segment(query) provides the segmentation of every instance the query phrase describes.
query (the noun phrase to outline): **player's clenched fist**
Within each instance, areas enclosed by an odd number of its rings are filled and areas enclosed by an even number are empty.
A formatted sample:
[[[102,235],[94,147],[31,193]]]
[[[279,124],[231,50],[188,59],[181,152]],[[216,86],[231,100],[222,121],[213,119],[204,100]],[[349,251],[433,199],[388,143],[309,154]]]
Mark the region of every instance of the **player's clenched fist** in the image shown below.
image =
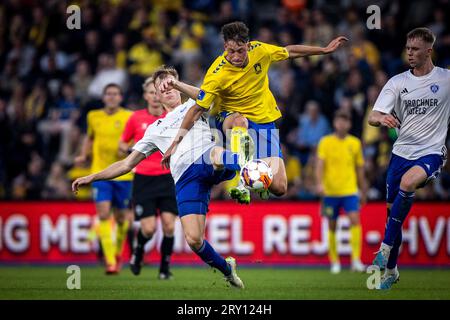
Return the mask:
[[[166,78],[161,80],[158,88],[161,93],[172,90],[174,88],[176,81],[176,79],[170,76]]]
[[[72,191],[75,193],[77,193],[80,186],[89,184],[93,181],[93,177],[91,176],[87,176],[76,179],[72,184]]]

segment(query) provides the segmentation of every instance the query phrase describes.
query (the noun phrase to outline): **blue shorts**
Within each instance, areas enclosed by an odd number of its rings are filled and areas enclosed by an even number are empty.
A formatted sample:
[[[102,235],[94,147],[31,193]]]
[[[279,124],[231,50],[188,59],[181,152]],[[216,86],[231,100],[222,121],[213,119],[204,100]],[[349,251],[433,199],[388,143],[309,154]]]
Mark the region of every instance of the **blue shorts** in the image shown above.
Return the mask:
[[[132,182],[130,181],[96,181],[92,183],[93,191],[93,197],[95,202],[111,201],[113,207],[120,209],[124,209],[129,208],[131,198]]]
[[[210,198],[210,194],[212,186],[221,182],[232,179],[236,175],[236,171],[226,169],[218,171],[215,171],[212,164],[205,162],[204,157],[202,157],[202,161],[197,161],[191,165],[189,167],[182,175],[176,183],[175,186],[176,195],[179,217],[190,214],[207,214]],[[209,156],[209,151],[207,151]]]
[[[322,215],[332,220],[336,220],[338,217],[341,209],[343,209],[345,213],[354,212],[359,211],[359,197],[356,195],[349,195],[351,196],[333,197],[329,197],[325,196],[322,201]]]
[[[259,124],[247,119],[248,121],[248,131],[256,146],[255,150],[254,159],[260,159],[270,157],[278,157],[283,158],[280,144],[279,131],[276,126],[275,122],[271,122],[263,124]],[[220,112],[215,118],[215,125],[217,129],[226,134],[223,130],[223,123],[226,117],[233,113],[232,112],[228,112]]]
[[[422,157],[415,160],[409,160],[394,154],[392,154],[387,172],[386,185],[386,189],[387,203],[393,203],[399,191],[401,181],[402,177],[408,170],[414,166],[419,166],[423,168],[427,175],[427,179],[419,188],[423,187],[430,181],[437,178],[445,162],[444,156],[436,154],[428,155]]]

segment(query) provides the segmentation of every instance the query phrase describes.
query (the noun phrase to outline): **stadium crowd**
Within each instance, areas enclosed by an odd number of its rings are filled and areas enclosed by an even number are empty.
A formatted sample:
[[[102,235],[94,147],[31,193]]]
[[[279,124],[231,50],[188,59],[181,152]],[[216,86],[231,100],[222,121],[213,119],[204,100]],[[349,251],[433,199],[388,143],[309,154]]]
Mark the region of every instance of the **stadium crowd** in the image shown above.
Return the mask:
[[[175,65],[185,82],[199,87],[207,67],[224,50],[219,30],[223,24],[241,19],[249,25],[253,39],[282,46],[300,43],[325,47],[336,35],[343,35],[351,39],[345,47],[332,55],[285,61],[275,64],[269,71],[270,87],[284,116],[278,121],[289,183],[287,198],[303,200],[316,199],[314,172],[317,145],[320,138],[331,132],[331,120],[335,110],[344,109],[352,114],[352,133],[363,141],[366,175],[370,185],[369,200],[382,200],[385,196],[385,175],[396,134],[394,130],[370,127],[366,118],[387,78],[407,69],[404,57],[405,34],[413,27],[428,26],[436,35],[434,62],[437,66],[450,67],[450,30],[447,1],[378,1],[381,11],[381,30],[371,30],[366,27],[368,1],[334,1],[332,6],[325,1],[290,0],[274,1],[239,0],[225,1],[140,0],[78,1],[81,11],[81,29],[68,29],[66,25],[68,1],[5,0],[0,3],[0,199],[72,199],[70,180],[85,174],[90,168],[75,167],[73,162],[85,133],[87,112],[102,107],[101,98],[103,87],[110,82],[119,84],[125,91],[124,106],[134,111],[145,106],[142,99],[142,83],[161,64]],[[450,200],[450,165],[448,161],[439,179],[417,193],[417,199]],[[90,199],[87,189],[76,196],[81,199]],[[222,188],[212,194],[217,198],[226,197]]]

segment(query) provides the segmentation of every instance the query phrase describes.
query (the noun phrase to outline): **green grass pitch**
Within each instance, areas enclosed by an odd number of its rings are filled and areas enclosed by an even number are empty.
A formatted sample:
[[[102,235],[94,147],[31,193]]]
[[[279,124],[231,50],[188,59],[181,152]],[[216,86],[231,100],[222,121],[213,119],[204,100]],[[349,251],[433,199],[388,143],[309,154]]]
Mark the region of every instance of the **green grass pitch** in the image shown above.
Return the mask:
[[[0,299],[150,299],[201,299],[231,299],[235,300],[256,299],[282,299],[286,300],[299,299],[367,299],[371,300],[384,299],[450,299],[450,269],[401,269],[401,280],[389,291],[368,290],[366,286],[367,274],[359,274],[344,270],[338,275],[331,275],[326,268],[262,268],[240,267],[237,272],[246,285],[246,289],[241,291],[228,287],[219,272],[214,272],[210,267],[173,267],[174,279],[169,281],[157,280],[157,267],[145,266],[140,276],[134,276],[125,266],[120,275],[104,276],[102,267],[88,266],[81,266],[81,290],[69,290],[66,286],[68,275],[65,266],[0,266]]]

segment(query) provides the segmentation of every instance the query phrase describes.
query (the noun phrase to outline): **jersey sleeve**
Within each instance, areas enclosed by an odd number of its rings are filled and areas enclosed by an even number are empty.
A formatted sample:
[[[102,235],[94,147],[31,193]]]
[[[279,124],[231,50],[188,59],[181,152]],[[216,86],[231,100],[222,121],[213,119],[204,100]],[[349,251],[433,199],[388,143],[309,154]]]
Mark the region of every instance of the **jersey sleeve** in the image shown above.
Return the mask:
[[[317,149],[317,157],[322,160],[325,160],[326,155],[325,152],[325,145],[326,143],[324,138],[322,138],[319,142]]]
[[[133,114],[128,120],[126,123],[125,128],[121,136],[121,140],[127,143],[131,141],[133,137],[135,128],[135,123]]]
[[[134,145],[132,149],[138,151],[142,153],[147,157],[158,150],[157,146],[152,141],[152,137],[149,130],[153,126],[149,126],[146,131],[142,139],[140,140]]]
[[[395,86],[394,82],[391,78],[385,85],[381,91],[374,105],[373,109],[374,111],[378,111],[386,114],[390,114],[393,110],[395,106],[399,93]]]
[[[215,76],[208,72],[204,79],[204,81],[201,87],[198,95],[196,101],[197,105],[198,105],[203,108],[208,109],[209,109],[212,104],[216,98],[220,89],[220,85]]]
[[[285,60],[289,58],[289,54],[286,48],[264,43],[261,43],[263,47],[270,56],[270,57],[271,62],[273,62]]]

